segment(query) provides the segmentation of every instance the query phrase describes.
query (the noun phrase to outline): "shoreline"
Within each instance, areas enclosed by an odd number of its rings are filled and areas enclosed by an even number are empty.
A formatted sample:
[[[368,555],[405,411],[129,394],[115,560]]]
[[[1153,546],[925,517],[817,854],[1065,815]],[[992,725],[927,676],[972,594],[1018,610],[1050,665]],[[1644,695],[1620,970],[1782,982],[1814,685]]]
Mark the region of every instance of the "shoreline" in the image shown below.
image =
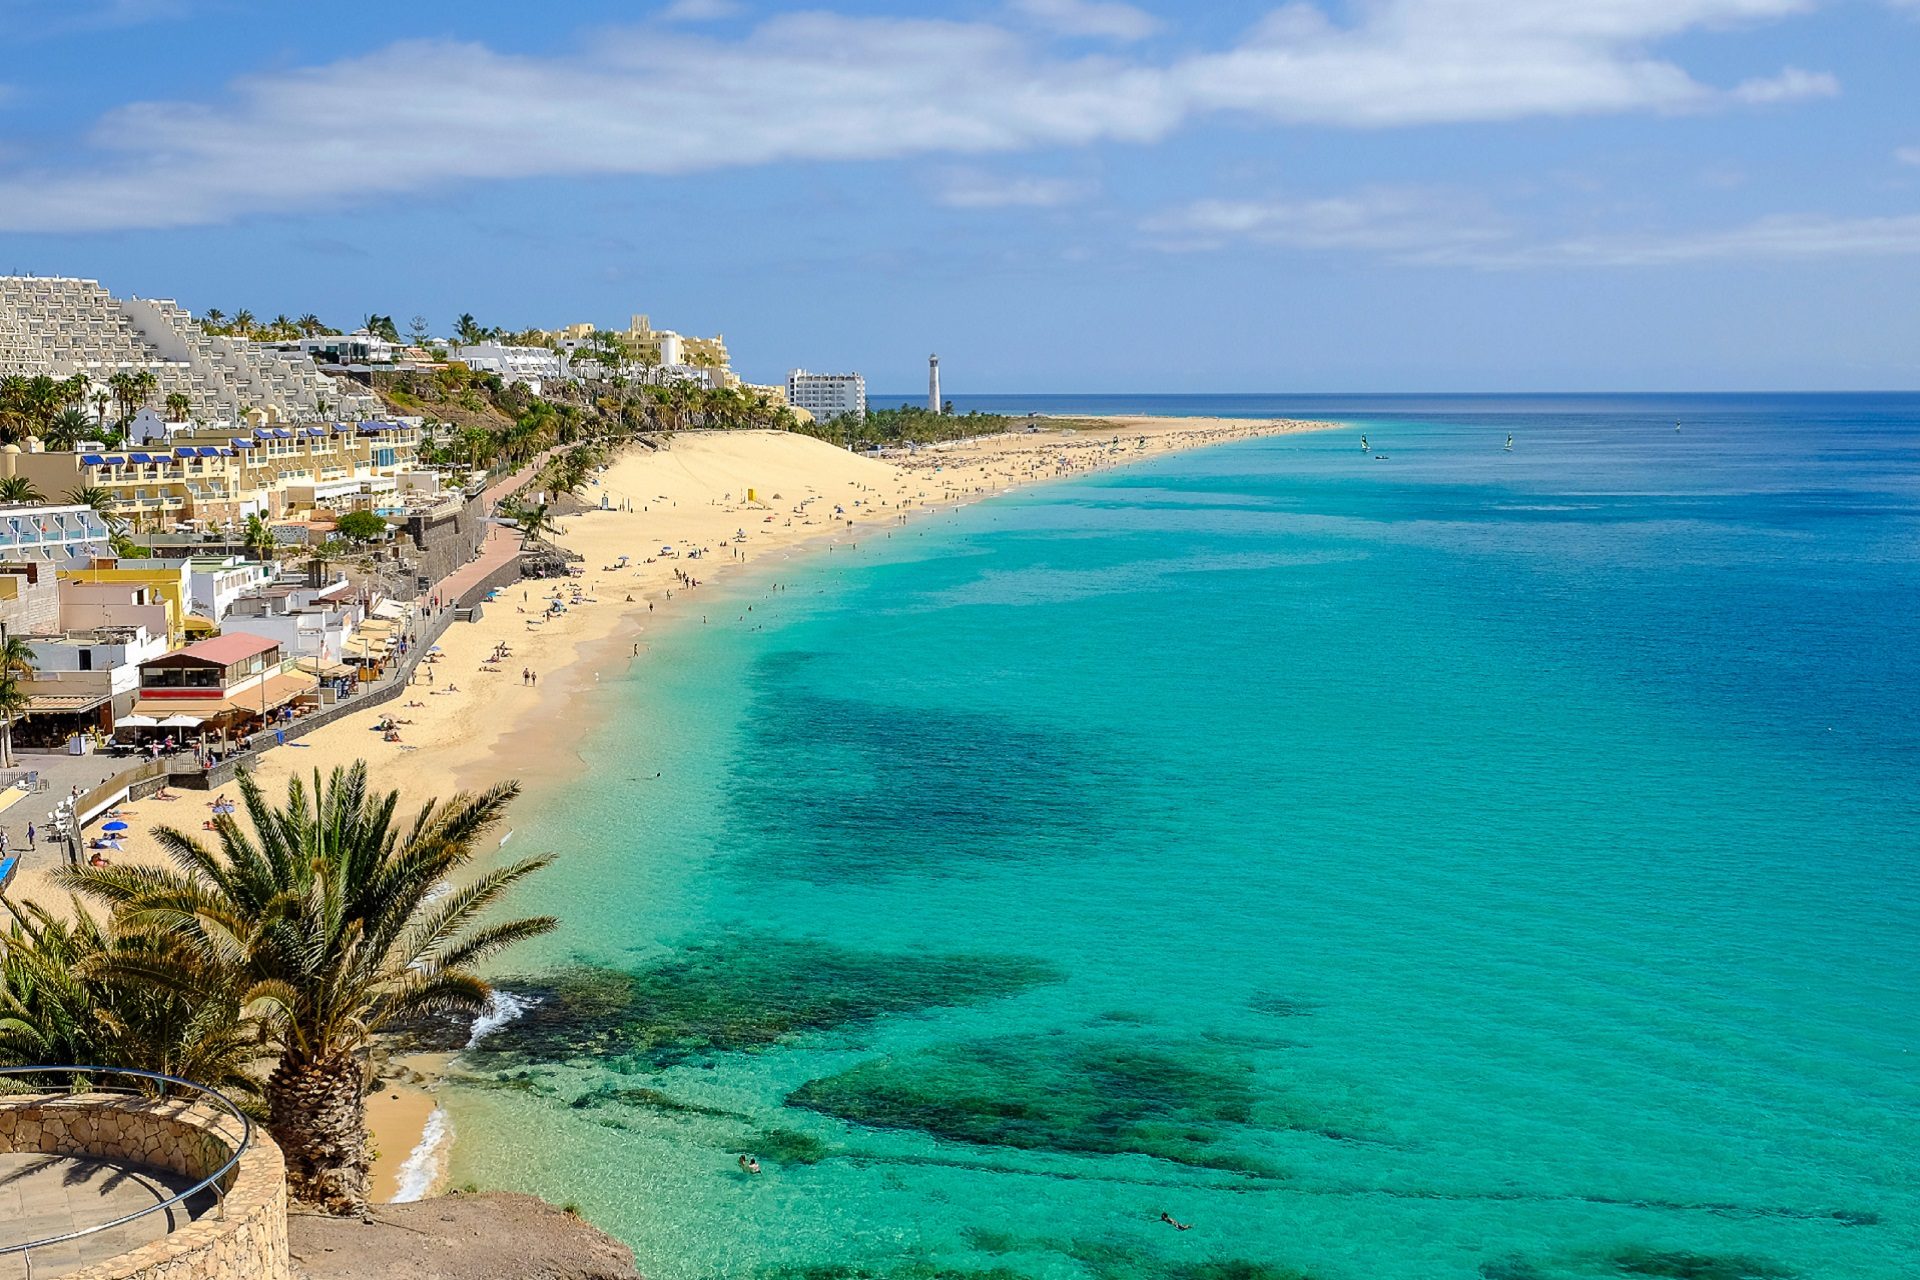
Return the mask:
[[[581,555],[579,578],[529,579],[501,591],[475,622],[458,624],[443,634],[439,661],[424,667],[403,699],[327,726],[262,758],[256,777],[271,795],[293,776],[367,759],[383,785],[400,789],[403,807],[515,778],[525,795],[574,775],[582,724],[604,714],[592,690],[615,660],[628,667],[646,658],[652,629],[691,623],[702,588],[731,582],[770,556],[809,557],[872,530],[900,525],[1021,488],[1093,474],[1172,453],[1269,436],[1343,428],[1342,422],[1300,420],[1074,416],[1101,429],[1020,430],[919,447],[906,457],[868,458],[793,432],[678,432],[665,450],[625,449],[591,482],[583,497],[591,509],[560,518],[553,542]],[[415,1055],[368,1097],[368,1124],[379,1156],[373,1172],[373,1197],[384,1204],[401,1190],[431,1196],[443,1190],[454,1131],[433,1086],[455,1054]],[[159,861],[149,828],[164,824],[192,831],[202,817],[199,803],[184,797],[170,804],[149,800],[129,808],[130,838],[119,862]],[[13,894],[56,902],[41,867],[22,872]],[[389,743],[368,731],[387,714],[400,721],[401,743]],[[512,654],[495,665],[485,661],[502,642]],[[556,596],[561,613],[541,612]],[[531,684],[513,668],[538,673]],[[689,589],[675,571],[701,584]]]

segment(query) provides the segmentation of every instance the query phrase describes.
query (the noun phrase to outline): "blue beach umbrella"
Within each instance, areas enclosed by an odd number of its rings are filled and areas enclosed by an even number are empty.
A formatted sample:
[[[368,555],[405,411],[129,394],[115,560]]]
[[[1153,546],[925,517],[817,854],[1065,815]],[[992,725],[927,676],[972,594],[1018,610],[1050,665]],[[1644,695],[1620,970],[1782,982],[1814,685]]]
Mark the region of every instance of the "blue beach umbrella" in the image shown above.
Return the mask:
[[[128,829],[128,824],[123,821],[116,821],[105,823],[102,829],[105,831],[124,831]]]

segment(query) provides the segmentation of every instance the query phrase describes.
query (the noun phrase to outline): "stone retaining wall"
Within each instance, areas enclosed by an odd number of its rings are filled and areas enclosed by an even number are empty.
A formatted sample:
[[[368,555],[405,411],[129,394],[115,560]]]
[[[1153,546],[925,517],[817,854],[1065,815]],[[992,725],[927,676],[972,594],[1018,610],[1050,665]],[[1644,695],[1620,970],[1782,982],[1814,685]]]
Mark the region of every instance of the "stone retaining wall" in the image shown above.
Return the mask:
[[[170,1171],[198,1181],[209,1176],[230,1158],[239,1128],[234,1118],[205,1105],[103,1094],[29,1096],[0,1099],[0,1152],[82,1157]],[[256,1126],[249,1147],[226,1178],[220,1208],[159,1239],[103,1263],[67,1273],[62,1280],[287,1280],[290,1267],[286,1235],[287,1196],[282,1156],[271,1140]]]

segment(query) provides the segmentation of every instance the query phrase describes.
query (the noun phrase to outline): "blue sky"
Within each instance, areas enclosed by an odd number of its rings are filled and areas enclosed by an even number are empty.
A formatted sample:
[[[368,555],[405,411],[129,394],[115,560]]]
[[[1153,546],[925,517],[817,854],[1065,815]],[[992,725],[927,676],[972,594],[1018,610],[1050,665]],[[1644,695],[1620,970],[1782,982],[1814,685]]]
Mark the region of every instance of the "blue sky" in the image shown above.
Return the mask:
[[[948,5],[714,0],[318,7],[217,0],[0,0],[0,271],[92,276],[121,293],[176,297],[189,308],[318,314],[345,327],[367,311],[540,327],[640,313],[687,333],[725,332],[743,374],[774,381],[791,365],[862,371],[876,390],[911,391],[934,349],[955,392],[1920,388],[1920,0],[1326,0],[1302,4],[993,0]]]

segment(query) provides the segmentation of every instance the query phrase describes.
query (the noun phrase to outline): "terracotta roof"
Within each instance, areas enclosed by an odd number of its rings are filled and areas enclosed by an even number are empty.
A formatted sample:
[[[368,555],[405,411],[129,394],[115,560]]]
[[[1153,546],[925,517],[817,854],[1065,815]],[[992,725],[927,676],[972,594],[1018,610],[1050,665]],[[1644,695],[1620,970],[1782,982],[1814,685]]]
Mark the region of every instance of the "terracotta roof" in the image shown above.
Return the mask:
[[[189,657],[223,665],[230,665],[244,659],[279,647],[279,641],[245,633],[233,633],[194,643],[162,657]]]
[[[252,687],[231,698],[205,699],[143,699],[135,703],[134,713],[161,718],[176,714],[187,714],[209,720],[228,713],[255,714],[272,710],[315,690],[318,684],[312,675],[300,672],[290,672],[271,677],[261,686]]]

